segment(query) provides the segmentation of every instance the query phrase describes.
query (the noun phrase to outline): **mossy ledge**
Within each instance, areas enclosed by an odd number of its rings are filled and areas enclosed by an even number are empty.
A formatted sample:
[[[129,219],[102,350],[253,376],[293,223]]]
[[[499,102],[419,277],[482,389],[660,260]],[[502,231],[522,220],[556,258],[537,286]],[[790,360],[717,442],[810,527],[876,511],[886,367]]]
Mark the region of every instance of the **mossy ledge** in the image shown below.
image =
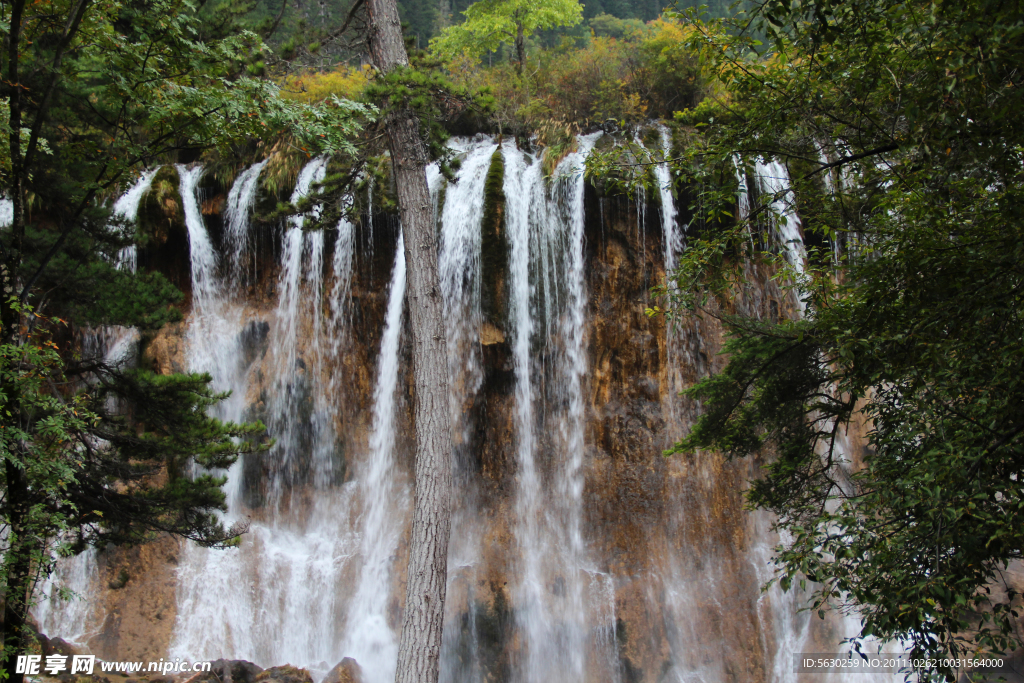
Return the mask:
[[[504,162],[500,146],[493,153],[484,188],[484,211],[481,226],[481,309],[485,320],[499,329],[503,329],[506,312],[506,279],[509,247],[505,234],[504,224],[506,199],[503,191],[504,177]]]

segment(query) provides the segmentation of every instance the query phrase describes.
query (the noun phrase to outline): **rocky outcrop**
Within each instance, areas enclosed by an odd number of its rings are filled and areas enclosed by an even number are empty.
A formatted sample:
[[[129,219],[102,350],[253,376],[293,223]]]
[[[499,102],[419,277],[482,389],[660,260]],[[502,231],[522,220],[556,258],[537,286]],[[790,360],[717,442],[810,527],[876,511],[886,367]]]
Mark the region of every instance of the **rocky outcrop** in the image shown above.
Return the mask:
[[[37,639],[39,643],[41,655],[45,658],[54,655],[59,655],[67,657],[71,657],[81,653],[81,649],[58,637],[50,638],[43,634],[37,634]]]

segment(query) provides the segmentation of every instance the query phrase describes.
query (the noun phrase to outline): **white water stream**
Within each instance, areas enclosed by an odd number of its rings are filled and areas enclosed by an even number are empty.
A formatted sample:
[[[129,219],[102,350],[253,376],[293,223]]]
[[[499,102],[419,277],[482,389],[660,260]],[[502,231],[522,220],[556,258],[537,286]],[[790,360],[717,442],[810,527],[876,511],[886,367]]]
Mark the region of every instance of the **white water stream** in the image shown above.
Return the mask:
[[[255,278],[256,274],[248,272],[247,256],[250,251],[250,216],[257,197],[258,182],[261,172],[268,162],[264,160],[249,167],[240,173],[234,182],[229,192],[224,212],[226,240],[233,247],[227,255],[231,265],[229,274],[232,280],[243,281],[248,277]]]
[[[397,637],[388,622],[387,613],[393,566],[393,556],[401,534],[404,518],[391,512],[397,495],[394,473],[395,418],[399,368],[399,342],[401,337],[406,280],[406,263],[404,240],[400,235],[398,242],[388,297],[385,325],[378,363],[371,432],[369,441],[370,461],[360,476],[359,492],[363,501],[360,547],[362,566],[348,614],[342,649],[343,654],[354,658],[363,666],[365,683],[386,683],[394,678],[398,649]],[[402,491],[402,497],[408,498],[408,491]]]

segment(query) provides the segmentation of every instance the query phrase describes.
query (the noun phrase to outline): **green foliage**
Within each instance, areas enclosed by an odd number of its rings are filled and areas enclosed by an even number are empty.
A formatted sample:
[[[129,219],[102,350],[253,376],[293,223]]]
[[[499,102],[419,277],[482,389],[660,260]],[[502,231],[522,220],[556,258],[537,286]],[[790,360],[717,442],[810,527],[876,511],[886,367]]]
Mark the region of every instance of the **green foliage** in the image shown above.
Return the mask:
[[[582,20],[582,7],[577,0],[480,0],[463,12],[467,19],[461,24],[447,28],[430,43],[432,51],[443,59],[449,59],[463,53],[473,56],[479,56],[495,50],[504,44],[520,43],[538,30],[562,26],[574,26]]]
[[[31,587],[35,575],[48,573],[55,555],[66,555],[90,545],[146,541],[156,531],[182,535],[204,545],[229,545],[245,528],[224,529],[215,513],[224,508],[223,478],[203,474],[192,476],[192,462],[205,468],[226,468],[241,453],[262,449],[247,437],[264,432],[263,424],[235,425],[208,417],[207,409],[224,397],[209,391],[209,376],[158,376],[148,372],[108,366],[95,360],[67,363],[50,337],[50,328],[64,323],[26,313],[32,325],[15,344],[0,344],[0,478],[5,492],[0,514],[8,533],[3,540],[3,576],[9,591]],[[6,655],[23,647],[17,624],[32,604],[10,600],[7,607]]]
[[[361,97],[370,77],[371,69],[368,65],[357,69],[343,64],[329,71],[323,72],[309,72],[304,74],[290,75],[281,81],[282,96],[286,98],[310,103],[329,102],[333,97],[357,100]]]
[[[731,334],[726,370],[689,390],[707,412],[674,451],[719,447],[734,457],[760,452],[769,464],[749,492],[749,504],[773,511],[791,540],[777,550],[783,586],[805,578],[816,581],[814,608],[841,604],[862,614],[864,636],[904,639],[920,654],[939,655],[1006,651],[1017,647],[1018,594],[997,597],[990,589],[1000,570],[1024,552],[1024,421],[1024,358],[1019,349],[1024,330],[1021,264],[1024,253],[1021,94],[1016,74],[1024,54],[1024,17],[1019,6],[986,0],[931,4],[890,0],[794,3],[771,0],[758,8],[770,50],[711,25],[696,22],[691,46],[728,91],[679,118],[699,130],[678,169],[713,186],[713,171],[734,163],[735,155],[776,157],[789,165],[810,254],[805,276],[782,272],[808,306],[804,319],[776,324],[723,314],[735,275],[777,197],[761,197],[748,223],[723,223],[692,242],[675,279],[680,310],[721,316]],[[848,450],[846,430],[864,424],[869,446],[863,453]],[[728,191],[715,190],[694,208],[720,206]],[[953,681],[957,673],[940,665],[935,673]]]
[[[488,89],[494,96],[495,108],[490,118],[495,128],[518,135],[537,133],[541,144],[553,146],[596,123],[612,122],[625,127],[659,117],[669,118],[678,109],[694,105],[706,90],[706,82],[695,56],[682,46],[691,30],[676,21],[656,20],[623,40],[597,36],[584,47],[541,51],[534,58],[527,73],[520,75],[509,64],[503,63],[490,68],[483,67],[478,60],[461,55],[446,63],[453,81],[471,89]]]
[[[591,18],[588,23],[594,35],[620,39],[628,37],[632,33],[642,30],[644,26],[643,22],[636,19],[622,19],[606,13],[601,13]]]

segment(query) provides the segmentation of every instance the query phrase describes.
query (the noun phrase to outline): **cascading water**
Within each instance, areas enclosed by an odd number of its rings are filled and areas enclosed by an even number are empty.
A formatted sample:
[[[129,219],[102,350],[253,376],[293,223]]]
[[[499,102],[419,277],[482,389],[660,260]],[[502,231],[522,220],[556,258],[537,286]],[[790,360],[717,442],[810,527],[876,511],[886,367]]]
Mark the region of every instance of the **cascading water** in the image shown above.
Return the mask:
[[[762,192],[771,196],[773,209],[783,220],[776,221],[774,226],[777,231],[779,240],[784,246],[787,259],[799,275],[803,274],[805,267],[806,252],[804,248],[800,227],[800,221],[796,213],[793,193],[790,187],[788,171],[782,163],[776,160],[766,162],[758,158],[754,168]]]
[[[653,173],[658,187],[661,213],[663,247],[663,259],[666,277],[666,286],[670,293],[676,289],[671,277],[677,266],[679,256],[683,250],[683,232],[677,222],[677,210],[673,193],[674,182],[671,169],[667,160],[671,158],[672,150],[671,131],[664,125],[660,123],[657,127],[661,144],[662,163],[653,164]],[[683,331],[674,319],[667,320],[666,348],[669,395],[667,402],[670,423],[677,424],[679,416],[679,401],[675,399],[685,387],[680,360],[686,341]],[[700,340],[696,332],[688,336],[696,337],[692,346],[700,348]],[[697,358],[697,353],[690,353],[691,358]]]
[[[90,549],[77,556],[60,561],[53,574],[39,583],[34,594],[36,601],[33,613],[41,633],[58,634],[71,643],[85,644],[100,627],[90,603],[94,600],[100,591],[96,550]],[[60,595],[62,590],[71,594],[69,601]]]
[[[356,544],[347,523],[353,487],[330,488],[334,437],[329,425],[336,406],[327,390],[338,385],[322,381],[323,363],[339,353],[345,334],[336,327],[345,324],[344,312],[351,275],[353,242],[352,225],[343,220],[337,227],[332,266],[333,286],[328,288],[323,281],[325,233],[303,233],[301,219],[292,219],[283,237],[278,304],[268,323],[258,318],[242,321],[242,297],[225,283],[217,299],[242,322],[227,333],[209,338],[208,345],[233,350],[227,366],[239,369],[232,387],[244,407],[247,397],[247,384],[254,372],[262,377],[266,397],[263,401],[272,435],[278,440],[269,457],[276,461],[265,493],[258,482],[246,482],[246,467],[259,468],[260,456],[234,464],[229,475],[229,508],[226,523],[253,516],[250,506],[262,507],[268,497],[272,505],[253,520],[242,548],[229,552],[188,547],[179,571],[178,614],[171,652],[187,658],[201,652],[214,659],[225,652],[263,664],[287,660],[323,672],[338,652],[340,621],[335,596]],[[258,171],[251,168],[238,176],[229,196],[237,198],[235,220],[247,222]],[[292,477],[311,480],[313,486],[337,492],[331,496],[316,496],[311,505],[280,499]],[[302,169],[291,201],[300,200],[325,173],[326,159],[315,159]],[[225,253],[242,256],[235,263],[246,260],[248,228],[234,229],[230,224],[225,233]],[[290,462],[302,465],[313,477],[285,469]],[[263,353],[243,345],[259,346],[262,338],[269,348]],[[241,358],[254,358],[255,369],[241,366]],[[237,412],[230,419],[251,418],[252,413]],[[325,307],[321,298],[327,288],[331,302]],[[254,622],[253,614],[266,614],[269,618]],[[240,287],[243,283],[232,280],[229,286]]]
[[[224,214],[227,236],[227,242],[233,246],[228,256],[231,265],[229,273],[232,280],[243,281],[248,277],[255,277],[255,272],[248,274],[246,258],[250,250],[249,236],[250,218],[257,194],[259,176],[268,162],[264,160],[249,167],[240,173],[233,184],[228,196]]]
[[[439,206],[442,177],[435,165],[428,170],[428,181],[440,224],[439,277],[447,323],[449,362],[452,396],[453,484],[460,493],[453,499],[452,530],[449,551],[448,593],[454,597],[448,605],[446,620],[457,620],[464,601],[472,601],[478,580],[481,550],[478,487],[470,444],[476,425],[465,409],[475,400],[483,378],[481,358],[484,345],[498,343],[503,333],[484,315],[482,298],[487,295],[481,279],[487,275],[482,266],[483,232],[495,227],[483,225],[485,202],[484,184],[498,145],[485,138],[471,141],[455,141],[452,146],[462,159],[458,180],[445,188],[443,206]],[[446,681],[474,681],[480,679],[478,638],[473,633],[464,644],[470,655],[459,657],[459,631],[447,629],[442,650],[442,674]]]
[[[289,218],[284,236],[278,281],[278,302],[270,344],[273,391],[268,407],[268,428],[277,441],[275,463],[276,474],[271,494],[277,504],[290,485],[304,480],[323,463],[309,462],[308,457],[317,444],[331,437],[315,408],[317,396],[323,394],[323,350],[322,311],[324,238],[321,231],[303,231],[304,215]],[[322,181],[326,174],[328,159],[320,156],[306,164],[300,172],[290,200],[293,205],[305,198],[314,184]],[[311,213],[314,218],[319,214],[319,206],[314,206]]]
[[[762,627],[760,643],[765,659],[772,666],[772,679],[785,683],[796,680],[792,654],[801,651],[808,638],[811,623],[809,613],[799,611],[807,596],[805,592],[797,589],[785,593],[775,583],[770,590],[761,594],[757,601],[757,614]],[[735,158],[738,186],[738,218],[742,221],[752,214],[756,195],[766,197],[774,213],[767,216],[770,227],[785,251],[787,258],[797,273],[802,273],[804,268],[802,238],[799,232],[799,223],[788,223],[796,220],[786,171],[782,165],[774,161],[767,163],[758,158],[753,165],[753,188],[758,194],[753,196],[742,161]],[[778,541],[770,529],[771,520],[765,513],[753,514],[749,521],[755,541],[748,553],[748,558],[758,582],[763,585],[773,578],[774,570],[771,560],[774,546]]]
[[[664,262],[666,274],[675,270],[679,253],[683,251],[683,238],[677,222],[677,211],[672,189],[674,184],[671,170],[667,161],[653,165],[654,176],[658,185],[661,208],[664,246]],[[662,146],[662,158],[666,160],[671,157],[672,149],[671,133],[667,127],[660,124],[657,128]]]
[[[812,625],[811,613],[804,611],[809,595],[808,591],[795,587],[784,593],[776,582],[758,598],[758,614],[763,626],[762,644],[766,660],[772,662],[772,680],[788,683],[799,680],[793,663],[798,653],[808,651]],[[752,166],[754,187],[760,196],[766,197],[772,211],[767,219],[775,239],[783,248],[786,259],[793,270],[798,288],[796,292],[797,313],[802,316],[807,305],[801,300],[799,287],[803,284],[807,256],[800,229],[800,221],[795,209],[794,196],[786,167],[776,160],[766,162],[759,157]],[[760,583],[765,584],[774,576],[772,557],[775,543],[787,543],[786,537],[776,540],[767,514],[759,512],[750,516],[751,534],[756,540],[749,551],[749,560]],[[739,216],[741,220],[750,215],[754,201],[748,189],[748,179],[737,160],[737,173],[739,184]],[[845,613],[838,618],[839,640],[845,641],[859,634],[861,623],[856,613]],[[841,434],[835,444],[839,462],[851,462],[847,437]],[[893,675],[876,673],[865,680],[878,681],[892,681]],[[828,680],[846,680],[841,672],[830,672]],[[880,644],[870,640],[863,643],[866,652]],[[831,192],[831,177],[825,182]]]
[[[0,228],[4,228],[10,226],[13,222],[13,202],[9,199],[5,197],[0,197]]]
[[[614,634],[614,600],[608,605],[607,578],[596,569],[587,555],[581,518],[583,479],[583,376],[586,366],[584,333],[586,298],[584,279],[583,162],[597,140],[597,134],[579,138],[577,151],[560,161],[549,193],[538,161],[506,144],[504,148],[505,166],[506,227],[510,243],[511,314],[516,385],[516,450],[519,469],[515,532],[518,551],[518,585],[513,592],[516,621],[523,643],[514,674],[517,681],[592,679],[598,663],[609,659],[608,633]],[[554,449],[554,459],[546,468],[539,459],[543,447]],[[548,361],[539,367],[534,361],[538,348]]]
[[[507,140],[500,145],[484,137],[452,143],[462,162],[456,182],[446,184],[436,166],[426,172],[437,212],[441,285],[449,331],[456,492],[441,670],[444,683],[485,681],[662,681],[791,680],[792,654],[814,643],[810,615],[798,612],[799,596],[756,590],[767,575],[771,535],[763,518],[739,518],[738,490],[745,480],[713,457],[667,461],[656,456],[664,440],[693,416],[669,414],[682,367],[705,370],[688,340],[698,333],[685,326],[678,346],[644,335],[645,271],[662,255],[668,271],[683,247],[668,167],[656,164],[661,210],[663,250],[651,251],[630,206],[628,221],[585,216],[584,160],[598,139],[586,135],[546,179],[540,159]],[[255,272],[250,220],[263,163],[241,171],[230,189],[219,251],[203,223],[196,192],[203,172],[179,166],[193,281],[187,336],[189,369],[212,373],[215,388],[234,392],[218,416],[234,420],[264,419],[276,444],[266,453],[246,457],[229,470],[227,524],[248,519],[250,527],[239,548],[225,551],[183,547],[177,572],[177,612],[169,657],[247,659],[263,666],[291,663],[321,676],[346,655],[358,660],[365,683],[390,681],[395,671],[411,488],[410,388],[403,350],[404,241],[393,225],[379,220],[371,229],[372,207],[326,231],[303,231],[300,218],[282,225],[276,272]],[[611,374],[632,347],[647,349],[650,377],[617,379],[635,393],[602,398]],[[635,305],[611,320],[601,307],[618,311],[595,273],[636,279]],[[305,196],[326,171],[326,159],[313,159],[300,171],[292,201]],[[656,433],[658,439],[623,456],[608,443],[624,433]],[[42,611],[49,634],[87,634],[89,626],[57,617]],[[618,505],[637,517],[633,539],[612,541]],[[622,328],[624,339],[611,358],[591,340]],[[500,201],[484,190],[497,160],[504,163]],[[784,196],[786,188],[757,180],[759,191]],[[246,300],[259,281],[270,300]],[[664,156],[669,154],[668,131],[659,129]],[[758,174],[780,174],[764,163]]]
[[[806,305],[798,288],[804,285],[807,256],[802,237],[799,218],[796,212],[794,194],[790,187],[789,175],[785,165],[776,160],[765,161],[757,157],[753,169],[759,192],[768,196],[775,217],[770,221],[778,243],[782,245],[786,259],[792,268],[798,289],[796,293],[797,306],[801,315],[805,312]]]
[[[345,656],[353,657],[363,667],[365,683],[386,683],[393,679],[397,662],[398,642],[387,621],[387,608],[391,591],[392,557],[401,535],[403,518],[392,509],[397,496],[394,469],[396,395],[399,370],[399,342],[401,337],[406,278],[404,239],[399,237],[389,291],[385,325],[378,362],[372,428],[369,444],[370,460],[360,476],[360,494],[363,504],[360,545],[362,566],[354,597],[349,607],[342,650]],[[409,493],[405,490],[402,497],[407,498]]]

